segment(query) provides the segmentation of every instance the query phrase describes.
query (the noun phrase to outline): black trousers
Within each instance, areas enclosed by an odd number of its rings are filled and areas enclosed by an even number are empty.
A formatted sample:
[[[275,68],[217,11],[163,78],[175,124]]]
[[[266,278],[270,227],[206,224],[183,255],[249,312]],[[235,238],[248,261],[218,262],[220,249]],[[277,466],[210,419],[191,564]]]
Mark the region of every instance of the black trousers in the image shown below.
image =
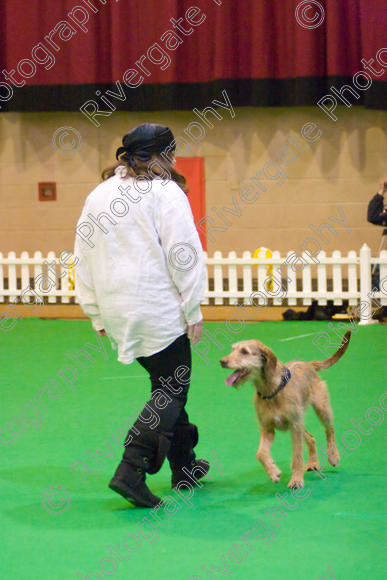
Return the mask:
[[[153,474],[160,469],[163,461],[172,448],[174,456],[176,457],[179,434],[183,433],[191,427],[185,408],[189,387],[189,380],[191,372],[191,355],[190,344],[187,334],[183,334],[164,350],[147,357],[138,357],[138,362],[148,371],[150,378],[152,395],[128,433],[125,443],[123,461],[130,464],[140,466],[146,471]],[[190,449],[183,445],[181,451],[186,454],[188,458],[180,457],[183,465],[185,460],[192,459],[192,454],[188,457]]]

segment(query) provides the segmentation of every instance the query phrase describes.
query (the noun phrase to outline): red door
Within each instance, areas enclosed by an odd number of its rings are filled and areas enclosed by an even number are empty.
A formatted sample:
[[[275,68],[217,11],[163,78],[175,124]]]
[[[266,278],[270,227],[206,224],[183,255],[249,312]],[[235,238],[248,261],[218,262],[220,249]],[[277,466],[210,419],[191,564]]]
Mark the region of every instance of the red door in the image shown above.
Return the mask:
[[[194,218],[195,223],[205,216],[205,188],[204,165],[204,157],[176,157],[176,170],[180,173],[185,176],[190,192],[189,190],[188,196]],[[206,250],[206,236],[200,230],[199,235],[204,250]]]

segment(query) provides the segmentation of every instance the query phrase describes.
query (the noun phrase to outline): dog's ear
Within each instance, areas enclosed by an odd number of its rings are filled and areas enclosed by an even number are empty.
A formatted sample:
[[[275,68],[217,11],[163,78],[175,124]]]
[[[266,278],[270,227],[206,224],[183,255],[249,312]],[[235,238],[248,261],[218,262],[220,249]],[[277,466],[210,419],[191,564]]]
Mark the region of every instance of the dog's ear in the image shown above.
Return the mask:
[[[275,371],[277,364],[278,359],[277,358],[272,351],[268,348],[264,350],[266,351],[262,351],[262,356],[265,362],[265,369],[268,373],[272,373]]]

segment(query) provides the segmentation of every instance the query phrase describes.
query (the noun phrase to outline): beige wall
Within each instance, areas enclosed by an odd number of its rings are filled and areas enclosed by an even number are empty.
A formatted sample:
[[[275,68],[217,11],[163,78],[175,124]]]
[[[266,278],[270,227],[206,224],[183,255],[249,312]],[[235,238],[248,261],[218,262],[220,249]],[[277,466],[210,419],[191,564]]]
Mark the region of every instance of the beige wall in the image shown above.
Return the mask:
[[[223,225],[211,208],[232,207],[232,197],[236,195],[243,215],[238,217],[222,212],[232,223],[227,232],[216,232],[217,242],[208,242],[208,251],[253,250],[260,245],[282,252],[297,248],[306,238],[314,235],[309,228],[309,223],[318,226],[330,216],[339,217],[338,206],[342,206],[351,229],[349,234],[342,225],[337,227],[338,233],[329,246],[322,247],[327,251],[357,249],[366,241],[375,253],[379,243],[382,228],[366,223],[366,205],[378,186],[378,182],[387,172],[386,156],[387,146],[386,134],[387,116],[385,112],[371,111],[353,107],[337,109],[339,121],[333,122],[316,107],[294,109],[276,108],[237,108],[233,120],[226,109],[218,109],[224,120],[214,120],[214,129],[207,127],[202,149],[195,145],[189,155],[203,155],[205,159],[207,214],[214,218],[217,226]],[[73,247],[74,229],[84,199],[98,182],[101,169],[113,160],[116,148],[121,144],[121,135],[137,124],[146,121],[170,125],[176,136],[185,136],[184,130],[190,122],[200,120],[190,111],[185,112],[135,113],[114,112],[110,117],[101,117],[101,127],[95,127],[79,113],[1,114],[0,121],[0,195],[1,218],[0,251],[59,251]],[[267,189],[253,205],[247,205],[240,200],[237,192],[287,143],[286,136],[290,131],[300,133],[303,124],[314,122],[322,132],[322,136],[305,151],[298,151],[299,158],[287,169],[288,179],[279,188],[273,180],[261,180]],[[67,157],[54,150],[51,140],[55,130],[66,125],[76,128],[82,135],[82,148],[72,156]],[[58,201],[54,202],[38,202],[38,181],[56,181]]]

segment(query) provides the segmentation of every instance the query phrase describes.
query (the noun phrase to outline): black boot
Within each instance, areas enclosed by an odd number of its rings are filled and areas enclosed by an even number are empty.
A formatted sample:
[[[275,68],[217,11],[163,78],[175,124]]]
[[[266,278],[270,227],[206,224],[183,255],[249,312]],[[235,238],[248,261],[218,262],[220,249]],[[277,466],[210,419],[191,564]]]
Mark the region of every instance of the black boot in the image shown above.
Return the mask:
[[[198,443],[198,430],[196,425],[190,423],[176,428],[168,456],[172,473],[172,489],[183,480],[190,483],[195,479],[194,484],[208,473],[210,466],[209,462],[203,459],[196,459],[193,449]],[[189,474],[193,474],[190,479]]]
[[[189,483],[189,484],[198,485],[198,480],[206,476],[210,468],[210,464],[207,460],[203,459],[195,459],[189,464],[182,467],[179,467],[172,470],[172,488],[176,487],[181,481],[185,481]]]
[[[150,491],[145,482],[145,471],[140,467],[132,465],[127,463],[121,462],[117,469],[115,474],[109,484],[109,488],[116,492],[133,504],[140,507],[154,507],[162,503],[162,500]]]
[[[115,474],[109,485],[109,487],[137,506],[146,507],[155,507],[163,502],[160,498],[151,493],[145,482],[145,472],[152,474],[159,471],[169,450],[170,444],[169,439],[162,434],[147,431],[135,436],[133,441],[126,448],[121,462],[117,469]]]

